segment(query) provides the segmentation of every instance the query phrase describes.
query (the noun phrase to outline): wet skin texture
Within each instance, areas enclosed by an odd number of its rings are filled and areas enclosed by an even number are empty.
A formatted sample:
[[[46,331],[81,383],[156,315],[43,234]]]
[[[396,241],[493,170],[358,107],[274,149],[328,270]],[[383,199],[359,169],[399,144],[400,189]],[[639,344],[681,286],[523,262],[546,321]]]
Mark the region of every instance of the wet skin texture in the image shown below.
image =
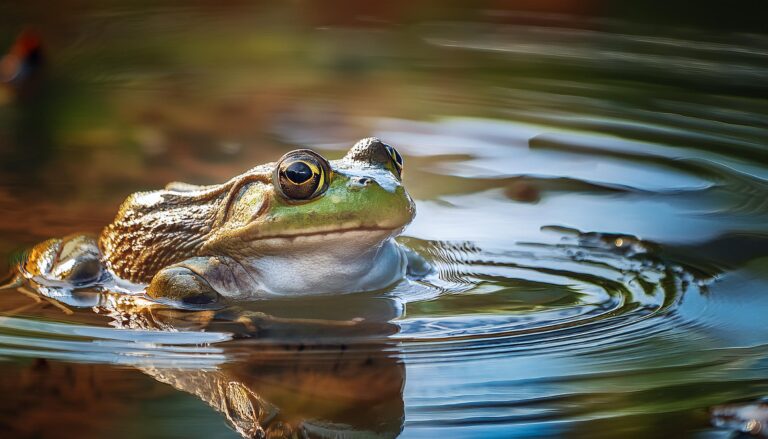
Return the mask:
[[[125,200],[112,223],[106,227],[98,238],[85,235],[74,235],[41,243],[32,249],[21,266],[22,275],[40,284],[56,287],[110,286],[116,290],[143,291],[155,298],[179,299],[191,303],[210,303],[223,296],[242,299],[279,295],[368,291],[383,288],[403,278],[409,267],[424,267],[416,254],[393,241],[415,215],[413,202],[401,183],[402,159],[395,149],[374,138],[360,140],[341,160],[329,162],[313,151],[297,150],[287,154],[277,162],[258,166],[220,185],[196,186],[183,183],[170,183],[164,190],[135,193]]]

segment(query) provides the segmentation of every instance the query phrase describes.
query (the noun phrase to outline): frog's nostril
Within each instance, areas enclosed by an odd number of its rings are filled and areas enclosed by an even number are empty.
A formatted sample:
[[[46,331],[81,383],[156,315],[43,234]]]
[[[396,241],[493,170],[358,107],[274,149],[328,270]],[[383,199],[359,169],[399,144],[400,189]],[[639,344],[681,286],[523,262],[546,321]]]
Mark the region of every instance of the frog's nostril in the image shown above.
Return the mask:
[[[374,183],[374,179],[369,177],[353,177],[350,181],[349,187],[352,189],[359,189],[370,185]]]

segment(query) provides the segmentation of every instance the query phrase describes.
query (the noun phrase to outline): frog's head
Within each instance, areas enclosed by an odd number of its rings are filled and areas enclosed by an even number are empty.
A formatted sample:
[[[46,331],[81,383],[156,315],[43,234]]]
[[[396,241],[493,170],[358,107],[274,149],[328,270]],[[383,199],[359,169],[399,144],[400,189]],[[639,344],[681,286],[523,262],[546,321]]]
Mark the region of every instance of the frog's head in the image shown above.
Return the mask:
[[[329,161],[314,151],[303,149],[287,153],[278,162],[262,167],[263,181],[243,187],[230,203],[222,230],[216,231],[217,246],[225,245],[230,253],[278,252],[287,247],[311,247],[323,245],[345,246],[353,239],[371,245],[397,235],[411,222],[415,214],[414,203],[402,184],[401,177],[403,162],[399,152],[374,137],[358,141],[342,159]]]

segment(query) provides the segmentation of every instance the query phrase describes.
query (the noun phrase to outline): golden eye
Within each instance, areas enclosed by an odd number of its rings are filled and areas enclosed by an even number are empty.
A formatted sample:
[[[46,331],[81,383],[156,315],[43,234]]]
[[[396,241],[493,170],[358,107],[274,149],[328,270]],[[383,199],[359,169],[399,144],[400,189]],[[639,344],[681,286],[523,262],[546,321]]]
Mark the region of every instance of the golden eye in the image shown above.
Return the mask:
[[[277,164],[273,178],[274,185],[285,198],[291,200],[310,200],[322,194],[328,188],[331,172],[329,163],[320,155],[310,150],[296,150],[284,155]]]
[[[386,150],[393,162],[397,171],[399,177],[402,173],[403,165],[403,161],[402,157],[396,149],[388,145],[385,145]]]

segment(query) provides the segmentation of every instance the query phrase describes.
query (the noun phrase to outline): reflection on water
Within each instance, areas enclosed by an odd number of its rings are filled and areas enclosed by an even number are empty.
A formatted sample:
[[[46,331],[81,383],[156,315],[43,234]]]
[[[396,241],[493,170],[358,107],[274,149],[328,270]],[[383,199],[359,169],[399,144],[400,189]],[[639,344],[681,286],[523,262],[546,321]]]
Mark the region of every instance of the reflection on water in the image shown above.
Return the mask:
[[[245,323],[250,335],[259,338],[228,344],[225,349],[228,359],[209,371],[191,363],[186,367],[164,367],[154,360],[140,370],[159,381],[196,396],[224,415],[232,427],[244,437],[320,437],[359,436],[394,437],[401,431],[403,419],[402,389],[405,378],[405,368],[399,360],[395,343],[371,337],[386,335],[356,322],[315,321],[265,318],[260,316]]]
[[[51,366],[44,359],[81,363],[96,363],[134,367],[161,382],[197,397],[222,415],[233,429],[245,437],[325,437],[339,435],[393,437],[401,432],[403,421],[403,387],[406,371],[399,358],[397,343],[387,338],[397,330],[384,319],[375,319],[377,299],[371,297],[370,319],[342,319],[349,309],[335,315],[335,320],[305,319],[274,316],[239,308],[219,311],[190,312],[155,306],[143,306],[122,298],[106,297],[95,312],[109,314],[113,328],[73,323],[57,323],[14,317],[0,317],[2,358],[34,358],[32,378],[22,380],[21,386],[31,386],[30,380],[41,380],[54,386],[57,381],[47,376]],[[15,435],[24,435],[27,426],[10,419],[0,421]],[[97,389],[86,389],[85,393],[110,392],[109,386]],[[282,309],[291,309],[291,301],[285,301]],[[14,386],[12,379],[5,386]],[[50,402],[51,408],[60,402]],[[73,393],[85,391],[75,388]]]
[[[405,184],[417,201],[417,218],[400,240],[433,263],[436,274],[376,293],[263,301],[215,311],[192,312],[145,304],[114,295],[79,292],[78,301],[46,299],[23,286],[0,291],[0,432],[3,437],[60,437],[63,430],[84,432],[77,437],[277,437],[303,434],[314,437],[719,436],[709,423],[708,407],[768,395],[767,272],[768,104],[765,100],[768,39],[762,34],[723,30],[649,28],[616,18],[598,18],[564,1],[561,11],[582,15],[520,14],[492,8],[426,17],[408,9],[371,10],[359,17],[330,17],[310,7],[298,12],[284,6],[243,7],[219,11],[200,6],[143,11],[121,8],[87,11],[41,31],[48,44],[47,98],[6,100],[0,110],[0,153],[3,159],[42,152],[46,159],[21,160],[26,167],[5,166],[0,179],[0,249],[8,265],[23,249],[51,236],[97,231],[111,220],[120,201],[131,191],[161,187],[170,180],[216,183],[301,145],[338,158],[356,138],[375,135],[397,146],[405,157]]]

